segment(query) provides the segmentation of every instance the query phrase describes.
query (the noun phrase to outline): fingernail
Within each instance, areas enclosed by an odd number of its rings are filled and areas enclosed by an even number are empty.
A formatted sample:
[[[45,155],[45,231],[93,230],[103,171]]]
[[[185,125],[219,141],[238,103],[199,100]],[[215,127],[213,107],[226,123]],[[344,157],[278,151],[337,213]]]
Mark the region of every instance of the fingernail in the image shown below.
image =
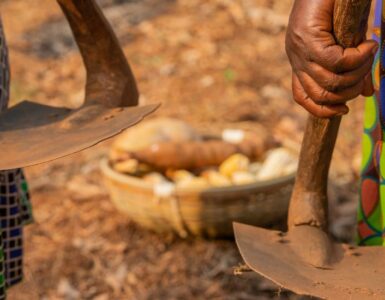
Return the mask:
[[[377,44],[373,49],[372,52],[373,56],[374,54],[375,56],[378,51],[378,47],[379,48]]]
[[[345,115],[349,113],[349,108],[346,107],[336,115],[341,116]]]

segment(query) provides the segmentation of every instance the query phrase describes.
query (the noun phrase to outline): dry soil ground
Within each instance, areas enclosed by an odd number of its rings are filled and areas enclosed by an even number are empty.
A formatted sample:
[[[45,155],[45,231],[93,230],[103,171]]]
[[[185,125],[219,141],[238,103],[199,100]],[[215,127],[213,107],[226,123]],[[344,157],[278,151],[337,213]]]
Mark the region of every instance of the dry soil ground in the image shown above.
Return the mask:
[[[26,277],[24,283],[13,289],[10,299],[268,299],[300,299],[295,296],[256,276],[249,274],[237,277],[233,275],[233,268],[242,262],[233,241],[182,240],[173,236],[160,236],[137,227],[114,209],[103,186],[98,167],[100,160],[108,150],[109,141],[74,156],[25,170],[31,186],[36,223],[26,228],[25,259]],[[284,36],[291,0],[100,0],[104,11],[115,29],[135,72],[141,92],[141,103],[164,103],[156,115],[173,116],[186,120],[200,130],[214,132],[226,127],[245,128],[262,127],[290,147],[298,148],[306,115],[291,99],[291,82],[290,69],[284,51]],[[12,103],[25,99],[58,105],[78,106],[83,98],[84,71],[70,32],[55,1],[49,0],[1,0],[1,11],[11,52],[12,72]],[[362,98],[351,105],[352,111],[343,123],[332,169],[332,218],[338,220],[332,228],[335,235],[345,240],[351,239],[354,222],[360,154],[360,138],[363,104]]]

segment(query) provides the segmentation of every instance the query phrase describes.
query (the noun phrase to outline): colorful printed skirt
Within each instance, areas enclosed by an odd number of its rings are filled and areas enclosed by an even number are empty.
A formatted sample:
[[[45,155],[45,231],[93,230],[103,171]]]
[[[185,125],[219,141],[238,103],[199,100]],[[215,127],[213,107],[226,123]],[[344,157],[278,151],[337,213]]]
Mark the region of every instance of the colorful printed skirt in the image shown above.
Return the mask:
[[[375,24],[373,38],[381,45],[379,51],[376,56],[373,68],[373,78],[376,94],[366,99],[364,124],[363,147],[363,157],[362,172],[361,189],[358,213],[358,243],[361,245],[381,245],[385,246],[385,151],[381,148],[384,146],[385,130],[385,58],[384,39],[381,33],[385,33],[385,7],[382,6],[382,1],[378,0],[376,6]]]
[[[0,299],[6,299],[6,288],[11,286],[21,281],[23,274],[22,270],[23,244],[23,226],[32,221],[31,209],[27,185],[22,170],[18,169],[16,170],[0,171]],[[9,96],[9,69],[7,49],[0,19],[0,111],[7,108]]]

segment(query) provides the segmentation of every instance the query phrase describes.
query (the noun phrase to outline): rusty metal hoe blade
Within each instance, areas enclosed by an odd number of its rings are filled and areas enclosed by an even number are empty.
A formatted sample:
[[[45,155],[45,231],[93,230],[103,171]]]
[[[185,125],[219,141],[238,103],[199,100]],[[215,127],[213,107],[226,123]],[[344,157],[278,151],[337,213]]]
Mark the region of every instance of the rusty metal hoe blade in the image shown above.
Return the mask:
[[[251,269],[285,288],[300,294],[315,296],[327,299],[385,299],[385,247],[356,247],[334,243],[328,234],[327,205],[327,183],[329,168],[341,118],[321,119],[309,115],[302,145],[297,176],[290,203],[288,221],[288,233],[278,232],[240,224],[234,224],[236,241],[242,256]],[[371,4],[371,0],[336,0],[334,12],[334,34],[338,43],[345,48],[359,44],[364,37]]]
[[[61,7],[70,25],[84,62],[87,71],[84,104],[79,108],[73,109],[53,107],[25,101],[0,114],[0,139],[1,143],[0,152],[0,170],[23,167],[48,161],[80,151],[119,133],[123,130],[137,123],[156,109],[158,105],[135,107],[138,102],[138,92],[133,74],[114,33],[101,11],[94,0],[57,0]]]

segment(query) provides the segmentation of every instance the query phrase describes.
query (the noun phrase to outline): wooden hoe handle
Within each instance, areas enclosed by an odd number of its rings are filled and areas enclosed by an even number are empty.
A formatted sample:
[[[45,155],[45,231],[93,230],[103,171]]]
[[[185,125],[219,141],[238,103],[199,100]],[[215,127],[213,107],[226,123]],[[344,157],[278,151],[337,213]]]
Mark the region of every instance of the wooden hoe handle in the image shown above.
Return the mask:
[[[134,76],[122,49],[114,32],[95,0],[57,0],[71,28],[85,65],[87,73],[86,92],[85,104],[99,103],[109,107],[134,106],[138,105],[138,92]]]
[[[341,119],[341,117],[335,117],[328,119],[322,119],[310,115],[307,124],[304,135],[299,161],[298,173],[290,205],[289,216],[289,227],[300,225],[311,225],[322,228],[326,231],[327,225],[327,187],[328,173]],[[369,13],[370,13],[371,0],[336,0],[334,14],[334,33],[337,43],[345,48],[357,46],[365,37]]]

